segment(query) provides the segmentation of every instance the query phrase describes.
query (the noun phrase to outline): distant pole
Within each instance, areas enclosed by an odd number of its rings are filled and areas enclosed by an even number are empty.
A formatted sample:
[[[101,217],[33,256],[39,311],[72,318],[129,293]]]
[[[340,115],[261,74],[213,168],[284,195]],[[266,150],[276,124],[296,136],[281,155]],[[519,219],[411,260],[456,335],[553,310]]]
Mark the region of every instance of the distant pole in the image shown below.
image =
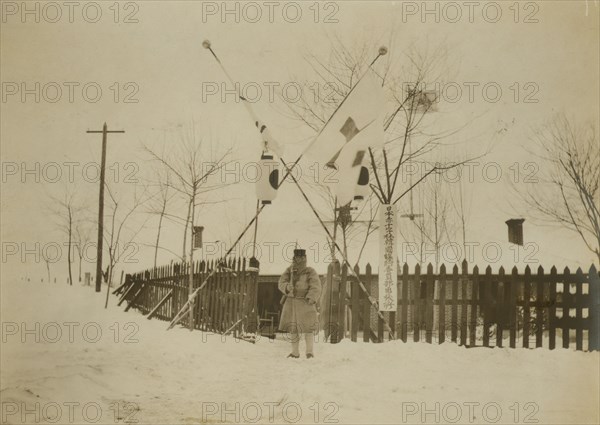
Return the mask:
[[[107,146],[107,133],[124,133],[126,132],[121,130],[117,131],[108,131],[106,122],[105,122],[101,131],[92,131],[88,130],[87,133],[102,133],[102,152],[101,161],[100,178],[99,199],[98,226],[97,249],[96,281],[95,290],[97,292],[101,292],[102,272],[102,262],[103,240],[103,227],[104,205],[104,195],[105,173],[106,152]]]

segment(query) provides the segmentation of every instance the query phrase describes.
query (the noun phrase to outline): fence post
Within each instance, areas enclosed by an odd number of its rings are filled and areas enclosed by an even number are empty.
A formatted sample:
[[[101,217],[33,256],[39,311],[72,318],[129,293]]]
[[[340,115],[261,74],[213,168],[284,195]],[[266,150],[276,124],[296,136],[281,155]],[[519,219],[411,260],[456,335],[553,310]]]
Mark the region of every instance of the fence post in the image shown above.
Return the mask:
[[[588,277],[589,275],[589,287],[588,291],[590,300],[589,307],[589,334],[588,351],[596,351],[600,350],[600,277],[594,265],[592,265],[589,270]]]
[[[347,292],[348,270],[348,265],[344,264],[342,267],[341,278],[339,281],[338,292],[338,302],[337,309],[338,307],[337,315],[338,313],[337,325],[338,323],[337,332],[337,338],[335,342],[339,342],[345,338],[346,332],[346,304]]]
[[[253,257],[249,259],[249,266],[256,269],[256,271],[252,273],[252,277],[250,283],[250,293],[248,310],[248,324],[251,329],[255,329],[255,332],[258,332],[260,323],[259,324],[258,309],[257,301],[258,289],[258,277],[260,264],[257,258]]]
[[[327,287],[327,291],[325,299],[325,316],[324,330],[325,340],[329,339],[331,343],[337,342],[339,329],[338,316],[338,283],[340,279],[340,261],[334,260],[328,267],[326,283]]]

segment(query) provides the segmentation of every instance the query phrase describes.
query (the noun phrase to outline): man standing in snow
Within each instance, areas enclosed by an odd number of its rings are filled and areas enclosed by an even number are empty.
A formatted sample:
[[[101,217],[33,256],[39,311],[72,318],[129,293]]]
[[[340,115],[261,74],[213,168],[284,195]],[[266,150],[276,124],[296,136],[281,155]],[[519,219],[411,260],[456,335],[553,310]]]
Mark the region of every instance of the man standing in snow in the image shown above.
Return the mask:
[[[306,345],[306,355],[308,359],[314,357],[313,347],[314,333],[318,332],[317,304],[321,295],[321,282],[319,276],[313,268],[307,266],[306,251],[302,249],[295,249],[292,265],[288,267],[279,279],[278,288],[284,295],[284,303],[278,330],[289,332],[291,337],[292,351],[287,357],[296,358],[300,357],[299,349],[300,335],[304,334]]]

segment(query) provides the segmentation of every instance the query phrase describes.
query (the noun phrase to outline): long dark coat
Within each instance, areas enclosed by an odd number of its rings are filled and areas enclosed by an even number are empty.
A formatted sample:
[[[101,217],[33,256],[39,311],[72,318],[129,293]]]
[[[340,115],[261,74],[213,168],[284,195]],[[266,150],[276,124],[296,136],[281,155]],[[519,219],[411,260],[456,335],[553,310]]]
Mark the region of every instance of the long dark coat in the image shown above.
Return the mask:
[[[288,294],[285,289],[290,281],[290,275],[291,267],[288,267],[279,279],[278,287],[281,292],[287,296],[284,303],[279,324],[279,330],[288,332],[303,333],[318,332],[319,326],[317,314],[317,305],[320,299],[322,287],[320,278],[314,269],[310,267],[305,267],[301,272],[294,272],[295,294]],[[309,300],[315,301],[310,305]]]

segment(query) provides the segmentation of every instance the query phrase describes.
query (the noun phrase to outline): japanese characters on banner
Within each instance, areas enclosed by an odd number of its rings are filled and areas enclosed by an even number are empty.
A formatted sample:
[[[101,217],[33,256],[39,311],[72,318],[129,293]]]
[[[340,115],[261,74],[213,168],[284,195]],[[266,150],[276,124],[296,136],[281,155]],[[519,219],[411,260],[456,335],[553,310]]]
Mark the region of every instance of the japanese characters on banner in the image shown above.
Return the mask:
[[[383,204],[380,210],[380,215],[379,238],[380,242],[379,269],[379,311],[396,311],[397,299],[397,214],[395,205]]]

